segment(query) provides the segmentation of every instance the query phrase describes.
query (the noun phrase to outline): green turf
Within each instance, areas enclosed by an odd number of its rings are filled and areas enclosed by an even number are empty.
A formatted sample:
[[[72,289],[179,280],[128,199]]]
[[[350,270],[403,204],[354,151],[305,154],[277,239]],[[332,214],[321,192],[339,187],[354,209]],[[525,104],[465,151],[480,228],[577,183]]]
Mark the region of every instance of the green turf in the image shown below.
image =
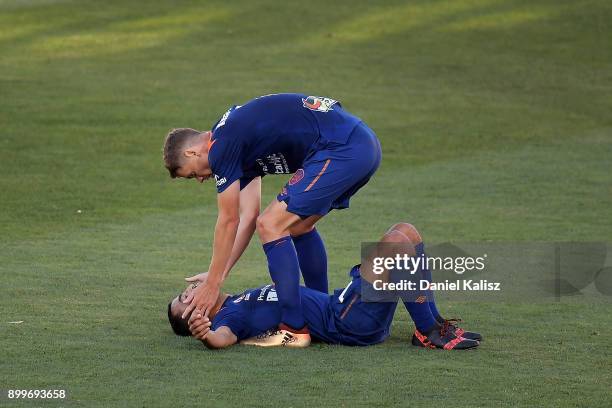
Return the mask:
[[[612,8],[608,1],[504,1],[486,0],[351,2],[308,1],[290,5],[272,1],[168,2],[0,0],[0,307],[0,388],[66,388],[70,399],[44,406],[361,406],[577,406],[610,406],[612,317],[610,303],[566,301],[557,304],[438,302],[447,315],[462,317],[487,337],[477,352],[434,352],[408,346],[410,326],[406,312],[399,311],[390,341],[367,349],[316,345],[304,351],[239,349],[211,353],[192,340],[173,337],[165,320],[166,301],[182,288],[181,278],[208,267],[215,214],[214,186],[169,180],[161,161],[161,144],[168,128],[186,126],[207,129],[229,106],[262,94],[291,91],[333,96],[369,123],[382,140],[384,159],[380,171],[346,211],[333,214],[319,225],[329,251],[331,285],[344,286],[347,268],[358,261],[360,242],[376,239],[393,221],[412,221],[428,241],[612,241]],[[262,250],[253,244],[225,284],[231,291],[268,281]],[[285,180],[281,177],[265,180],[265,201],[269,201]]]

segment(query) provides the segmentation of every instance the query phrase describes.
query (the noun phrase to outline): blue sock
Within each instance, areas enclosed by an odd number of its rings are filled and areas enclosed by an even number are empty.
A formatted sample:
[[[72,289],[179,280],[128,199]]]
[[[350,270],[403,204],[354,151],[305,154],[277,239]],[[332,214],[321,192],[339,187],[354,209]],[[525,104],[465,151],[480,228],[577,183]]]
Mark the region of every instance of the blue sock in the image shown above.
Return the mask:
[[[444,320],[441,316],[439,312],[435,303],[434,294],[432,290],[427,290],[426,293],[427,298],[429,307],[434,317],[438,322],[442,322]],[[424,279],[431,283],[432,281],[432,274],[425,264],[421,269],[421,272]],[[416,253],[418,257],[422,256],[424,261],[426,260],[426,257],[424,249],[424,243],[421,242],[415,246]]]
[[[422,333],[427,333],[438,326],[435,316],[432,311],[429,304],[428,291],[424,291],[419,289],[418,292],[409,294],[407,300],[402,299],[403,303],[410,315],[417,329]],[[423,277],[422,268],[419,268],[417,274],[408,279],[418,283],[418,280],[427,278]],[[418,244],[416,247],[417,258],[422,253],[422,249],[420,253]],[[405,274],[407,270],[402,273]]]
[[[324,293],[328,293],[327,262],[327,256],[324,244],[317,230],[313,230],[300,236],[292,237],[293,242],[296,249],[300,268],[304,282],[307,287]]]
[[[417,329],[422,333],[427,333],[436,327],[437,327],[437,323],[429,307],[427,302],[419,303],[415,301],[403,301],[404,305],[409,313]]]
[[[296,251],[292,240],[290,236],[286,236],[279,239],[264,244],[263,248],[267,258],[269,271],[272,279],[275,284],[278,300],[281,307],[281,322],[295,329],[303,328],[305,325],[299,290],[299,286],[300,270]]]
[[[419,291],[417,294],[413,293],[405,294],[405,296],[400,296],[405,307],[409,313],[417,329],[422,333],[427,333],[437,326],[436,321],[430,309],[427,301],[427,297],[424,291]],[[392,273],[391,278],[392,281],[396,281],[395,273]],[[407,272],[403,272],[396,277],[399,278]],[[408,278],[414,281],[414,278]]]

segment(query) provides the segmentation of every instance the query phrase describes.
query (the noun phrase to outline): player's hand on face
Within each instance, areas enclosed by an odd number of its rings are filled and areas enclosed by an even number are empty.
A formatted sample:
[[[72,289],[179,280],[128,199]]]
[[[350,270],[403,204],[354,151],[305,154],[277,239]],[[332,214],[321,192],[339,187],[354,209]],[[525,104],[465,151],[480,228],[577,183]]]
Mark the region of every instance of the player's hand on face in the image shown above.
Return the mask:
[[[207,279],[208,272],[202,272],[204,273],[197,274],[190,277],[185,278],[185,281],[190,282],[202,282],[206,279]]]
[[[196,288],[195,288],[187,298],[182,302],[186,303],[190,303],[183,313],[182,318],[184,318],[190,314],[193,310],[197,308],[202,310],[204,316],[207,316],[214,305],[219,295],[220,291],[219,285],[207,281]]]
[[[182,301],[182,302],[187,304],[191,303],[194,297],[194,290],[203,283],[207,282],[208,278],[208,272],[204,272],[184,279],[192,283],[190,286],[192,290],[190,291]]]

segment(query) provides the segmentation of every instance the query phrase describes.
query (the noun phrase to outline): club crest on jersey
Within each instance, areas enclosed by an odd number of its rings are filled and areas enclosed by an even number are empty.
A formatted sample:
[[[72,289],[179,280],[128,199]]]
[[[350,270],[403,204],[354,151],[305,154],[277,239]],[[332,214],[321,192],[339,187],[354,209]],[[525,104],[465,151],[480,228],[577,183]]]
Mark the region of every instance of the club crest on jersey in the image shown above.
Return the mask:
[[[332,106],[339,102],[330,98],[315,96],[309,96],[306,98],[302,98],[303,105],[304,107],[313,111],[323,112],[327,112],[333,110]]]
[[[304,170],[302,169],[298,169],[293,175],[289,181],[288,184],[290,185],[294,185],[296,184],[304,178]]]

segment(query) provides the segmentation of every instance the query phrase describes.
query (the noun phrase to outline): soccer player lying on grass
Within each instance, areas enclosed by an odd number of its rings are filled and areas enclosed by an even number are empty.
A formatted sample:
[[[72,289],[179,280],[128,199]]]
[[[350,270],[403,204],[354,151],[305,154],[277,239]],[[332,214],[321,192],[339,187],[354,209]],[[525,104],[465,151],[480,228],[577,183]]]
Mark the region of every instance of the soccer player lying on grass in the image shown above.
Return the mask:
[[[247,345],[268,346],[279,345],[270,340],[269,330],[276,330],[282,314],[273,284],[248,290],[238,295],[220,294],[208,316],[203,314],[201,309],[195,309],[188,319],[181,316],[188,305],[184,301],[200,282],[196,282],[186,289],[168,305],[168,317],[175,334],[194,337],[202,341],[208,348],[223,348],[238,343]],[[336,289],[332,296],[306,287],[300,287],[300,294],[306,320],[314,339],[325,343],[358,346],[372,345],[382,342],[389,336],[391,324],[397,304],[397,299],[392,302],[366,302],[361,300],[362,285],[371,285],[374,279],[380,279],[382,275],[373,275],[370,271],[373,254],[368,257],[363,266],[357,265],[350,270],[351,282],[343,289]],[[441,317],[436,307],[431,291],[426,291],[426,295],[414,301],[403,301],[416,327],[412,340],[412,345],[432,348],[449,349],[470,349],[478,346],[481,336],[477,333],[467,332]],[[400,223],[394,225],[383,237],[374,253],[379,256],[381,251],[389,250],[389,245],[399,246],[410,256],[424,256],[424,245],[417,230],[410,224]],[[292,335],[286,333],[281,346],[300,347],[300,342],[295,341]],[[420,278],[431,282],[431,272],[420,267]],[[382,276],[387,282],[389,276]]]

